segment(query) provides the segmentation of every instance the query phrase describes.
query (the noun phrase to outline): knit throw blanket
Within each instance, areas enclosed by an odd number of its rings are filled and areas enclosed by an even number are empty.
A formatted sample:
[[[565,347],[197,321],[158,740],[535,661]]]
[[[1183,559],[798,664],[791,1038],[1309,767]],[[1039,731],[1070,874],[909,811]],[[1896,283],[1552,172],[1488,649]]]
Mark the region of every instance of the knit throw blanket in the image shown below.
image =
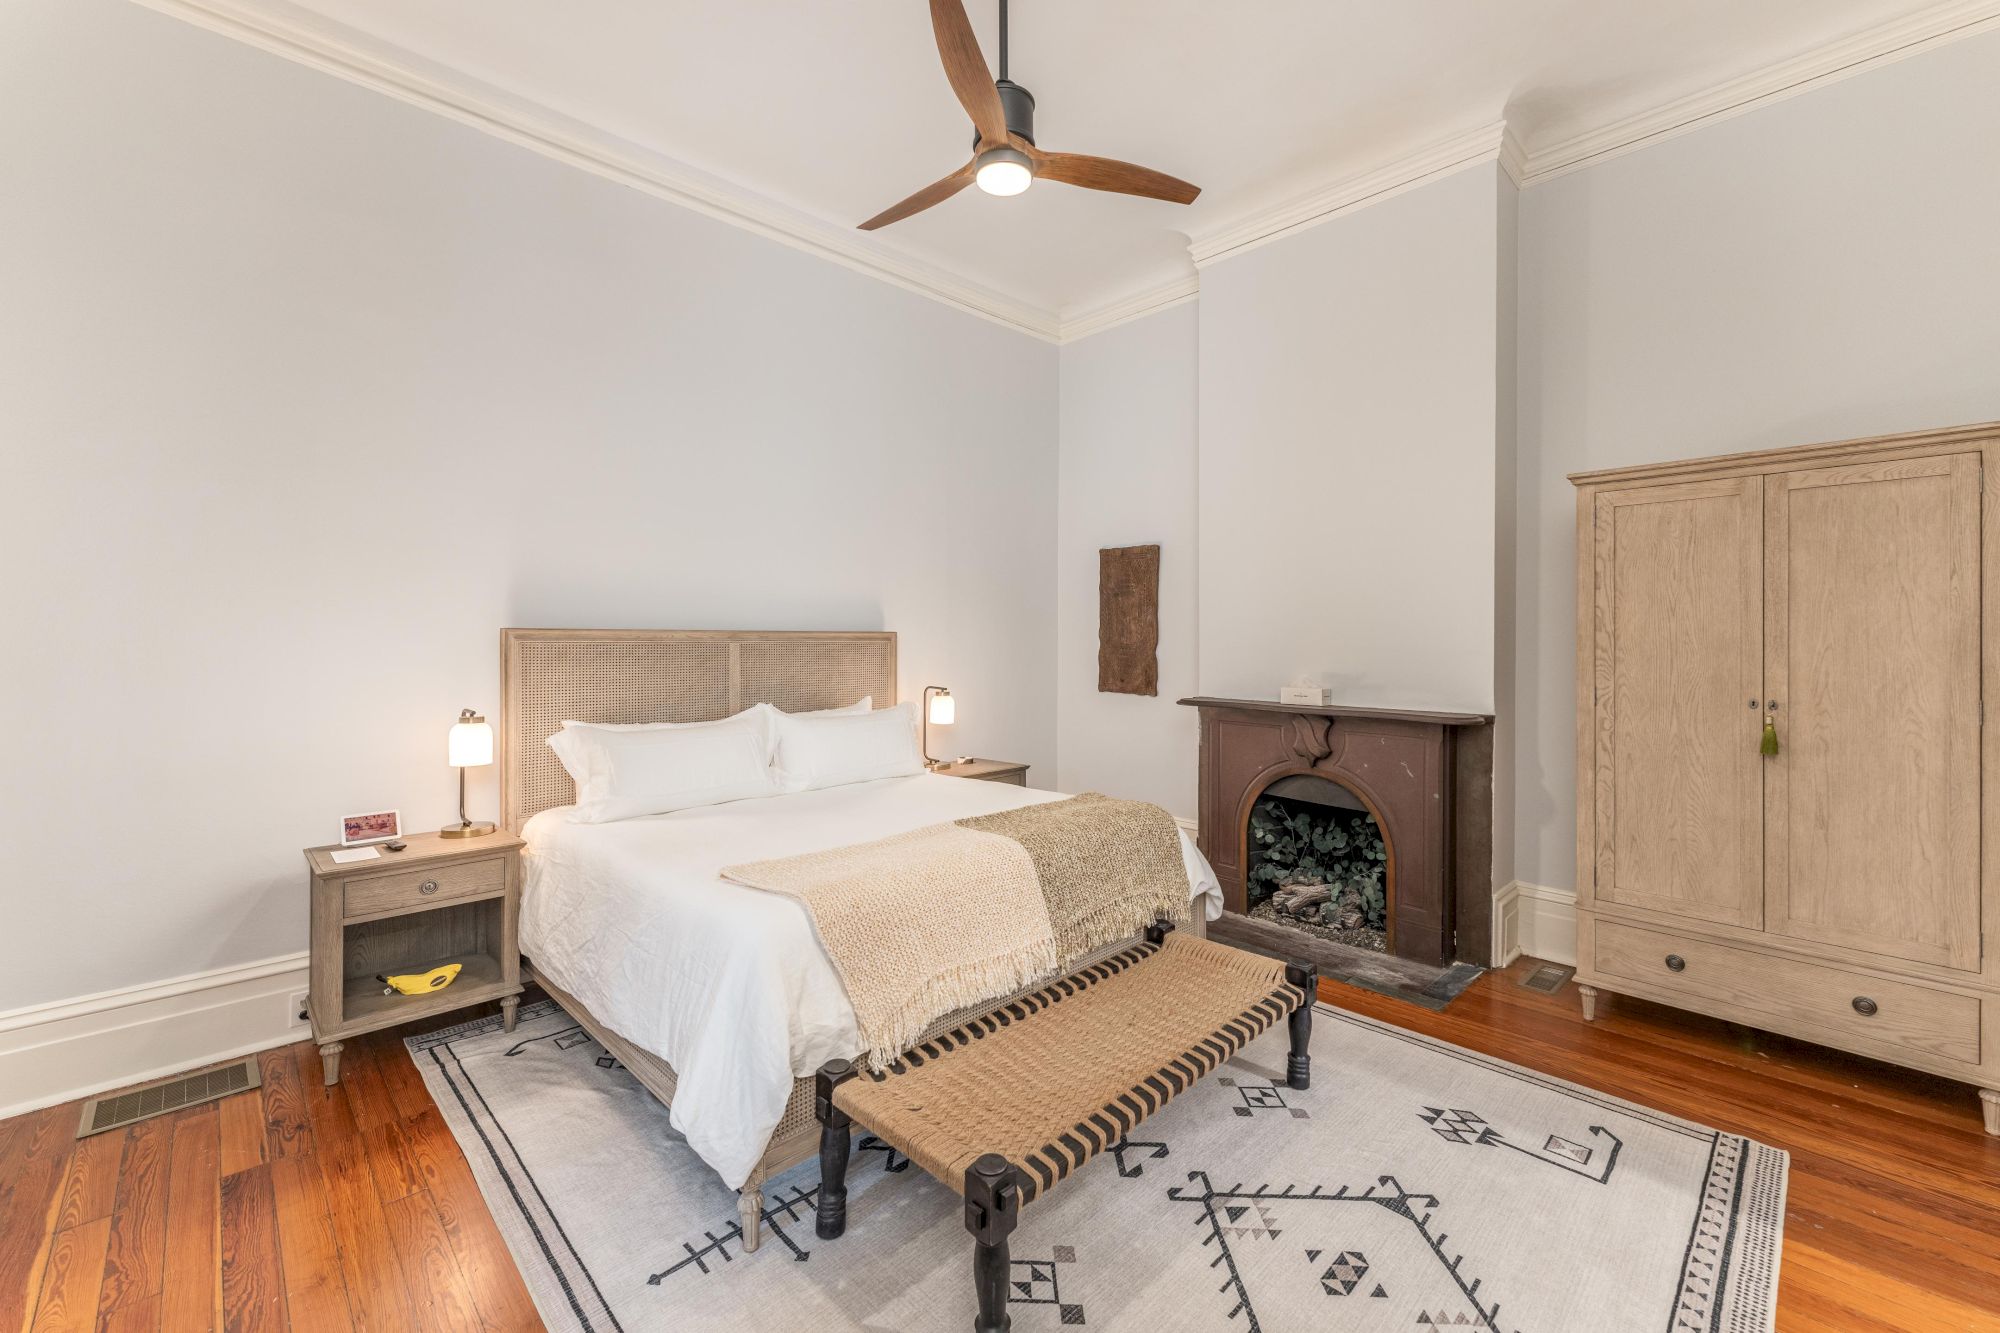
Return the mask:
[[[1157,805],[1089,794],[925,828],[881,840],[809,854],[724,868],[728,881],[796,898],[806,907],[854,1007],[865,1059],[879,1071],[917,1042],[930,1023],[964,1008],[1014,993],[1161,918],[1185,922],[1190,893],[1175,821]]]

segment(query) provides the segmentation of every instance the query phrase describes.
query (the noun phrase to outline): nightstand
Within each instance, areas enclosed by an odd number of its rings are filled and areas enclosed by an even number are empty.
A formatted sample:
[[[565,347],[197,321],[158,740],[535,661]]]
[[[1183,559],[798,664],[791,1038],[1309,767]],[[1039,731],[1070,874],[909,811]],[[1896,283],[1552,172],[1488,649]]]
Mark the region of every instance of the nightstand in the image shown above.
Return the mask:
[[[340,1053],[348,1037],[495,999],[501,1001],[506,1029],[513,1030],[521,987],[517,938],[522,840],[501,831],[478,838],[444,838],[434,833],[409,835],[404,852],[381,850],[378,858],[342,864],[331,859],[338,846],[306,849],[311,885],[309,1012],[314,1039],[319,1043],[326,1085],[338,1082]],[[378,975],[425,971],[453,961],[462,965],[457,979],[444,989],[423,995],[386,994]]]
[[[1026,786],[1026,778],[1030,765],[1023,763],[975,758],[951,763],[942,763],[931,771],[942,775]]]

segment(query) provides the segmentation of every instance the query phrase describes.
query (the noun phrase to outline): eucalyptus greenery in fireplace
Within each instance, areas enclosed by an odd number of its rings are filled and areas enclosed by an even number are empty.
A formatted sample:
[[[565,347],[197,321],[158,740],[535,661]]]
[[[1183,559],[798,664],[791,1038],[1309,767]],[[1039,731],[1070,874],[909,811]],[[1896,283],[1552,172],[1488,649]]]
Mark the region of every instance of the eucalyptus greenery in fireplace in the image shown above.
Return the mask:
[[[1376,822],[1368,812],[1272,796],[1263,796],[1253,806],[1249,824],[1251,864],[1247,881],[1253,915],[1277,920],[1344,942],[1379,948],[1387,917],[1385,878],[1387,851]]]

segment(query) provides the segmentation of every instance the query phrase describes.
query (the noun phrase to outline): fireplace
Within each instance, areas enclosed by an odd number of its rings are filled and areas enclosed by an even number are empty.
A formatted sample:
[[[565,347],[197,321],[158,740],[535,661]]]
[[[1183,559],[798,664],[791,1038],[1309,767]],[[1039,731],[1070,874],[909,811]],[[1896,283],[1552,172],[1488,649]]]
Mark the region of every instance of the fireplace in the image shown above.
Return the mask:
[[[1378,952],[1388,950],[1392,908],[1389,847],[1376,815],[1361,798],[1339,784],[1316,774],[1291,774],[1269,784],[1251,805],[1245,841],[1245,888],[1248,916],[1337,943]]]
[[[1296,929],[1302,924],[1318,927],[1298,932],[1433,965],[1490,962],[1492,719],[1483,715],[1275,704],[1248,700],[1196,698],[1180,701],[1200,709],[1199,844],[1221,880],[1227,912]],[[1298,846],[1302,838],[1315,842],[1302,871]],[[1379,860],[1369,839],[1380,838]],[[1379,921],[1379,942],[1368,937]]]

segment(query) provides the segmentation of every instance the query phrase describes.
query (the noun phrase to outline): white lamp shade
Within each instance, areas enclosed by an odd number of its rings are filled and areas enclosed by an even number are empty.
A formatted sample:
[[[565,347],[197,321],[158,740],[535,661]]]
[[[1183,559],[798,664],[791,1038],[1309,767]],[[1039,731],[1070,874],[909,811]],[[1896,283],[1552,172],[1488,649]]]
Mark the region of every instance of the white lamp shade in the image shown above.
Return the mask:
[[[934,695],[930,698],[928,708],[928,721],[934,725],[952,725],[955,721],[955,702],[953,696],[947,692]]]
[[[451,728],[448,735],[448,764],[457,767],[485,766],[494,763],[494,738],[491,726],[483,720],[457,722]]]

